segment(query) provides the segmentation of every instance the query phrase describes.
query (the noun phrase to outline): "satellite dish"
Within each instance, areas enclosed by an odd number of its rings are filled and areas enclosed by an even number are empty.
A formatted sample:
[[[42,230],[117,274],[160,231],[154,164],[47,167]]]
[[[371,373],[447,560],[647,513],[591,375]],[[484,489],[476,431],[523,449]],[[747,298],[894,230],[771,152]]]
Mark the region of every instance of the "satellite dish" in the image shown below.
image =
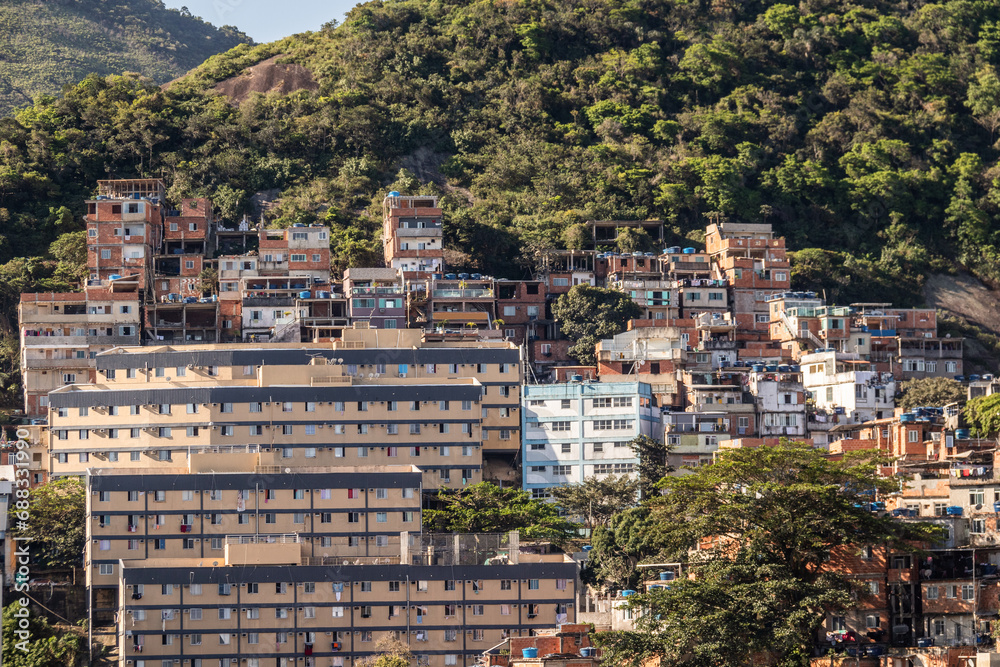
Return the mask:
[[[217,561],[213,561],[213,566],[218,566],[219,564],[219,562]]]
[[[292,470],[288,467],[286,467],[284,471],[286,473],[290,473],[291,471]]]

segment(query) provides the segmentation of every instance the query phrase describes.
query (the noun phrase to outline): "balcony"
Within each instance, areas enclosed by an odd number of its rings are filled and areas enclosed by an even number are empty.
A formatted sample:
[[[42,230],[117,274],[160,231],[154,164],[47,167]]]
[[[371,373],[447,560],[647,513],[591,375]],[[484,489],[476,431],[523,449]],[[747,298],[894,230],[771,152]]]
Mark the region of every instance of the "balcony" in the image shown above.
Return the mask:
[[[294,305],[294,299],[290,296],[265,296],[263,297],[247,297],[243,299],[243,303],[244,307],[256,307],[273,306],[290,307]]]
[[[699,262],[681,261],[671,260],[669,266],[669,270],[676,271],[710,272],[711,268],[711,264],[707,261]]]
[[[489,289],[434,289],[432,292],[432,298],[443,299],[480,299],[484,298],[493,299],[493,290]]]
[[[404,293],[402,286],[386,286],[384,287],[353,287],[350,293],[354,296],[369,295],[400,295]]]
[[[699,342],[699,349],[707,351],[710,350],[732,350],[736,348],[737,344],[735,340],[719,339],[713,339],[711,340],[704,340]]]
[[[80,369],[93,368],[95,364],[94,360],[86,358],[58,359],[36,359],[28,358],[25,363],[25,369]]]
[[[125,346],[139,345],[139,336],[137,334],[132,336],[100,336],[96,335],[62,336],[55,335],[51,336],[24,336],[24,347],[52,347],[90,345]]]

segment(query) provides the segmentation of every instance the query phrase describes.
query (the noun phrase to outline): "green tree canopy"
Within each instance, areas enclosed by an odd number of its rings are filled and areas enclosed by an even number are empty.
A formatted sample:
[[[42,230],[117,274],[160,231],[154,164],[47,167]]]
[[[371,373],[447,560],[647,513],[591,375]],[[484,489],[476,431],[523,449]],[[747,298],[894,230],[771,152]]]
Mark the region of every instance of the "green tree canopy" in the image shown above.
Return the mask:
[[[675,582],[669,588],[637,596],[630,606],[643,612],[634,631],[599,635],[609,664],[638,667],[644,659],[658,655],[661,665],[705,666],[767,664],[808,665],[812,637],[828,612],[844,610],[855,604],[850,583],[823,565],[834,551],[883,544],[909,550],[913,541],[939,540],[940,530],[928,524],[910,523],[867,510],[874,493],[886,493],[898,488],[898,481],[878,478],[878,468],[884,462],[878,453],[865,451],[838,461],[804,444],[783,441],[777,446],[723,451],[714,465],[698,468],[689,475],[665,478],[660,485],[664,493],[646,504],[656,534],[643,557],[682,561],[698,575]]]
[[[559,321],[562,332],[575,344],[570,348],[570,354],[582,364],[593,364],[595,360],[595,346],[599,340],[611,337],[626,330],[628,320],[638,317],[642,311],[626,294],[617,290],[593,287],[582,284],[573,287],[566,293],[560,296],[552,307],[553,316]]]
[[[935,377],[912,379],[901,383],[900,389],[904,396],[896,400],[896,406],[908,410],[917,407],[941,407],[954,403],[960,403],[965,401],[967,392],[961,383],[951,378]]]
[[[428,530],[462,533],[502,533],[516,530],[524,537],[561,541],[575,534],[576,525],[560,516],[556,505],[533,499],[530,493],[514,487],[500,487],[488,482],[482,482],[455,492],[441,491],[437,497],[443,508],[423,511],[424,525]]]
[[[29,521],[23,522],[26,528],[21,529],[21,523],[16,515],[19,510],[11,505],[9,520],[15,535],[32,537],[30,544],[32,561],[44,567],[57,568],[81,567],[86,536],[85,493],[83,483],[76,477],[64,477],[46,483],[31,490],[29,502]]]
[[[81,667],[88,662],[87,642],[83,636],[69,632],[58,632],[44,617],[40,617],[35,611],[30,611],[27,629],[30,633],[30,639],[22,644],[21,639],[16,633],[20,619],[14,615],[23,608],[19,604],[6,599],[3,611],[2,639],[3,643],[3,663],[5,667]]]
[[[397,639],[390,633],[385,633],[375,643],[375,655],[362,658],[357,663],[359,667],[410,667],[413,656],[406,643]]]
[[[584,482],[564,485],[554,488],[552,494],[556,504],[566,512],[568,516],[581,519],[589,528],[599,525],[607,525],[616,514],[636,505],[638,492],[638,482],[626,475],[619,476],[610,475],[603,477],[593,476],[586,478]]]
[[[582,579],[587,583],[601,590],[610,591],[636,588],[641,578],[637,566],[640,561],[660,552],[665,547],[656,521],[647,504],[622,511],[614,515],[607,526],[595,526],[591,542],[592,549],[586,563],[586,568],[581,574]]]
[[[653,241],[644,228],[623,227],[618,233],[616,239],[616,245],[619,251],[624,253],[643,252],[647,252],[653,250],[654,246]]]
[[[68,282],[80,284],[85,280],[88,274],[87,261],[87,249],[86,230],[62,233],[49,247],[49,252],[57,261],[56,276]]]
[[[668,460],[669,446],[660,440],[644,435],[640,435],[630,441],[629,445],[638,459],[638,482],[641,499],[646,500],[657,494],[657,486],[661,479],[672,470]]]
[[[988,396],[977,397],[968,401],[965,406],[962,413],[966,422],[973,430],[978,437],[987,437],[1000,432],[1000,394],[993,394]]]

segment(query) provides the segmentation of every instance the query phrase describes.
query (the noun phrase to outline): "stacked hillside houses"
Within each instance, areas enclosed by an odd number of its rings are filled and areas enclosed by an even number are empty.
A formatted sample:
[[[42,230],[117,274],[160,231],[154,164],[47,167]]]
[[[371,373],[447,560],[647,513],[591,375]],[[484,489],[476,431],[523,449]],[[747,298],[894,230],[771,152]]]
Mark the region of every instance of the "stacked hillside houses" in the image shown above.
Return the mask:
[[[834,305],[812,292],[793,291],[786,244],[768,225],[715,222],[706,229],[704,248],[666,246],[660,221],[592,221],[592,248],[544,252],[531,279],[514,280],[455,270],[445,265],[445,213],[436,197],[389,193],[383,204],[383,265],[331,272],[330,231],[324,226],[267,227],[216,219],[206,198],[168,204],[161,180],[101,181],[86,211],[88,277],[80,292],[22,294],[19,310],[25,416],[29,417],[31,482],[76,475],[88,484],[86,574],[92,631],[116,637],[121,667],[247,663],[247,667],[340,667],[371,656],[386,633],[407,642],[421,665],[473,665],[481,653],[506,641],[589,620],[600,605],[578,581],[578,563],[546,545],[520,544],[517,535],[440,535],[421,532],[422,498],[488,481],[549,498],[554,487],[609,475],[635,475],[639,462],[629,443],[642,435],[667,442],[676,474],[711,463],[720,448],[765,446],[782,438],[804,440],[838,455],[857,449],[878,449],[896,458],[883,472],[916,480],[872,509],[949,525],[949,542],[916,561],[881,552],[839,564],[847,574],[880,581],[878,603],[857,617],[829,619],[819,643],[862,635],[881,647],[924,640],[964,645],[980,636],[983,618],[996,613],[1000,482],[993,482],[993,445],[961,429],[954,406],[904,413],[895,407],[898,383],[919,377],[965,377],[962,339],[939,334],[935,311],[872,303]],[[594,366],[577,365],[552,313],[553,302],[579,284],[621,290],[641,309],[626,331],[597,343]],[[624,228],[639,228],[661,243],[661,252],[618,253],[608,249]],[[970,378],[974,396],[1000,391],[1000,384],[987,376]]]

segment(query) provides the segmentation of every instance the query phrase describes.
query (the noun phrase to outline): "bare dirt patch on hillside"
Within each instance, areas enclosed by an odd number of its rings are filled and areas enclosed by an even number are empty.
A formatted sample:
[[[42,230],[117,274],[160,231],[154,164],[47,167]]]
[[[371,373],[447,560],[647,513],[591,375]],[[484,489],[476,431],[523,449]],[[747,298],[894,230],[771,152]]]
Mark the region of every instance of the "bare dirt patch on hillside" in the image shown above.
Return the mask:
[[[1000,333],[1000,295],[969,274],[960,273],[956,275],[935,274],[928,277],[924,286],[924,295],[929,306],[960,316],[972,324],[976,324],[994,333]]]
[[[297,64],[280,64],[275,62],[283,56],[278,55],[268,59],[248,68],[240,74],[220,82],[215,86],[214,90],[227,96],[237,106],[252,93],[265,93],[274,92],[286,94],[299,90],[317,90],[318,86],[309,69]]]

